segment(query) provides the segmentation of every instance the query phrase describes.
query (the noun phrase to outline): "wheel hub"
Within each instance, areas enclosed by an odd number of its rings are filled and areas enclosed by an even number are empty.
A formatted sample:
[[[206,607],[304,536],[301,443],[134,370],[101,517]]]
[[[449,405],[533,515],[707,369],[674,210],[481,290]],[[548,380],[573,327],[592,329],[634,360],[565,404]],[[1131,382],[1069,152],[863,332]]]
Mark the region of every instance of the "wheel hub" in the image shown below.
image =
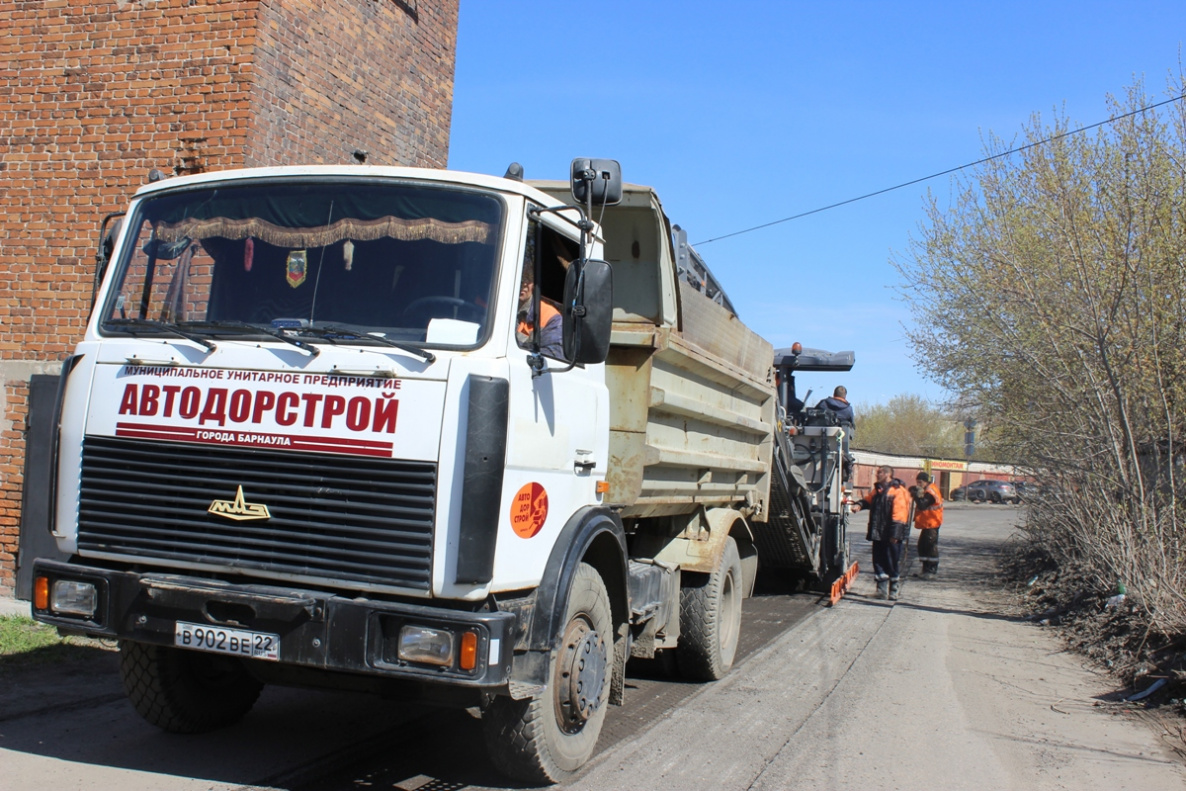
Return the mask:
[[[560,653],[556,689],[557,702],[566,731],[579,730],[601,707],[608,663],[608,652],[606,643],[598,632],[591,628],[590,624],[578,619],[571,622],[565,633]]]

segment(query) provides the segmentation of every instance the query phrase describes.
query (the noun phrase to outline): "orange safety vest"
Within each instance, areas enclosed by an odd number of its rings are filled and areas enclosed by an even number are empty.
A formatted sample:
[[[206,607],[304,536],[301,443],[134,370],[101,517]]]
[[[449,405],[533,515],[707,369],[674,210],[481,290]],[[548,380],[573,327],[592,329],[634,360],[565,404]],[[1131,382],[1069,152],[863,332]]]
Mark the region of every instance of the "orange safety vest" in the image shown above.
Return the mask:
[[[941,494],[937,486],[933,482],[927,485],[925,491],[934,497],[935,503],[930,507],[915,511],[914,526],[919,529],[939,528],[943,520],[943,502]]]
[[[886,495],[891,501],[891,513],[890,517],[893,522],[904,523],[909,519],[909,509],[911,498],[907,487],[892,482],[886,491]],[[862,499],[865,508],[871,507],[873,499],[877,493],[877,487],[875,483],[870,490]]]
[[[540,313],[542,318],[541,327],[546,327],[551,320],[556,316],[560,315],[560,311],[546,300],[541,299],[540,304]],[[520,321],[517,328],[519,332],[528,335],[531,333],[533,328],[531,322],[525,321]]]

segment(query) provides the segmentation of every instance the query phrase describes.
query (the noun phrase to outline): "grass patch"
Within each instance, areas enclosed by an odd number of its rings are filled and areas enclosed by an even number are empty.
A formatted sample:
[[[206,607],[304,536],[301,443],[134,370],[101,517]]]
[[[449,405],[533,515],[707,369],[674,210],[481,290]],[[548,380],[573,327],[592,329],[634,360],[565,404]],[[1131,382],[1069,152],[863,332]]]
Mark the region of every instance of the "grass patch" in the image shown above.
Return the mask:
[[[40,624],[25,616],[0,616],[0,670],[9,668],[93,658],[114,648],[113,644],[87,637],[61,637],[56,628]]]
[[[27,617],[15,616],[0,616],[0,655],[5,657],[24,653],[48,646],[59,644],[63,641],[58,635],[56,629],[38,623]]]

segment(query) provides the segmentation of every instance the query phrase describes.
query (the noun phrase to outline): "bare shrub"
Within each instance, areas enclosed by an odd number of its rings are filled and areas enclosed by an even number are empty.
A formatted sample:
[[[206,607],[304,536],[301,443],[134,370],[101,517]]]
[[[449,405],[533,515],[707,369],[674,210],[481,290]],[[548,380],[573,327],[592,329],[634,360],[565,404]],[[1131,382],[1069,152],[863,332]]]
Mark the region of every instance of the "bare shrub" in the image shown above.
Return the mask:
[[[1067,134],[1072,125],[1060,118],[1047,128],[1035,117],[1017,154],[983,163],[974,175],[957,184],[949,209],[932,199],[927,220],[908,257],[895,262],[905,281],[902,291],[921,328],[910,337],[919,364],[926,373],[978,407],[978,418],[997,433],[996,455],[1032,468],[1044,484],[1025,530],[1061,569],[1076,574],[1083,589],[1100,596],[1125,584],[1147,631],[1169,636],[1186,634],[1186,551],[1181,493],[1186,422],[1186,112],[1180,100],[1155,109],[1139,83],[1113,104],[1114,121],[1087,133]],[[1167,87],[1174,97],[1184,93],[1181,74]],[[989,142],[990,153],[1008,148],[995,138]]]

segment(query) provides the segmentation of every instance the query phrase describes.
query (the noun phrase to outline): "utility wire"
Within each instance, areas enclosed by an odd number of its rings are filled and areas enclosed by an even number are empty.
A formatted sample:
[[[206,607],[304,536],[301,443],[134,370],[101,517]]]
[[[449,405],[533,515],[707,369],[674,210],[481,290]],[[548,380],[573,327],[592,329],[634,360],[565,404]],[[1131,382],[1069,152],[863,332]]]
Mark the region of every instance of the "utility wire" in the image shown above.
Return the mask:
[[[826,211],[900,189],[932,179],[982,164],[1052,142],[1139,114],[1186,98],[1186,93],[1138,109],[1133,111],[1012,149],[965,164],[889,187],[780,219],[695,243],[694,247],[744,234]]]

